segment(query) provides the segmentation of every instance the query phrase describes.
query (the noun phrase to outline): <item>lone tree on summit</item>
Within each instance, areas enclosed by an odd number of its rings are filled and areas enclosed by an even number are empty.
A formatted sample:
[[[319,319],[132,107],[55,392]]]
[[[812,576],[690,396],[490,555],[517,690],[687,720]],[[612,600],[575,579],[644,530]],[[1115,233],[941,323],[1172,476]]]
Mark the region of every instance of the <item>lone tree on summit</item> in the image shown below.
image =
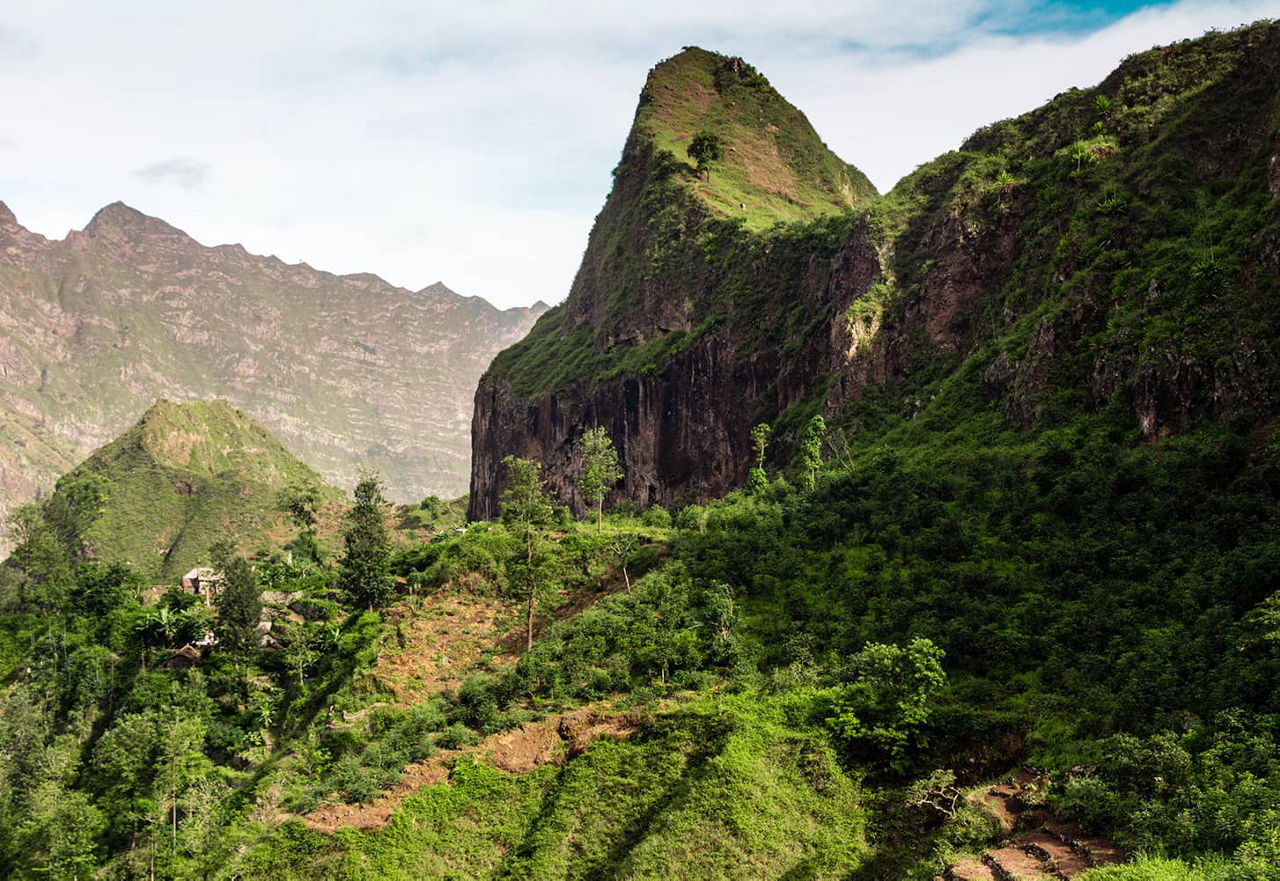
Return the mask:
[[[619,466],[617,452],[610,438],[603,427],[598,426],[584,433],[580,441],[581,468],[578,483],[578,487],[583,497],[597,509],[597,533],[602,532],[602,510],[604,497],[623,475]]]
[[[710,170],[712,163],[719,161],[722,155],[722,149],[720,139],[715,133],[703,132],[695,135],[687,148],[687,155],[695,161],[697,170],[701,174],[705,174],[707,180],[710,180]]]

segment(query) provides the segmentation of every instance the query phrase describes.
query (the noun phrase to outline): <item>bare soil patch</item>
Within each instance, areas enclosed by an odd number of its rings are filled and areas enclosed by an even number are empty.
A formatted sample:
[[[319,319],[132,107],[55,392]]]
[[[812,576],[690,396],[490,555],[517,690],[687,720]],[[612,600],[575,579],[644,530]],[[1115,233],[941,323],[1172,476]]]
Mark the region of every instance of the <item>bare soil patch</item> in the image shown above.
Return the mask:
[[[629,715],[599,707],[587,707],[486,737],[478,746],[460,750],[443,750],[425,761],[406,766],[398,785],[370,804],[323,804],[302,819],[309,829],[329,834],[343,828],[354,828],[368,831],[383,829],[406,798],[424,787],[447,783],[452,762],[460,755],[472,755],[495,767],[513,774],[527,773],[547,764],[559,765],[581,754],[600,738],[625,739],[639,726],[637,720]]]

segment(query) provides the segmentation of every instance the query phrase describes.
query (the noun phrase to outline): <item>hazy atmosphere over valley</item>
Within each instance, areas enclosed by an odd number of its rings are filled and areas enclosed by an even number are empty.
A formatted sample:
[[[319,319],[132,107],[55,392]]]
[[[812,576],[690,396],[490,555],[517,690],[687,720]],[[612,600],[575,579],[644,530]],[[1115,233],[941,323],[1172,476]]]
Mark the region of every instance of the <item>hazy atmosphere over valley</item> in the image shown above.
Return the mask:
[[[50,2],[0,5],[0,852],[0,877],[74,879],[758,878],[935,881],[1280,881],[1280,23],[1268,2],[1015,0],[568,4]]]

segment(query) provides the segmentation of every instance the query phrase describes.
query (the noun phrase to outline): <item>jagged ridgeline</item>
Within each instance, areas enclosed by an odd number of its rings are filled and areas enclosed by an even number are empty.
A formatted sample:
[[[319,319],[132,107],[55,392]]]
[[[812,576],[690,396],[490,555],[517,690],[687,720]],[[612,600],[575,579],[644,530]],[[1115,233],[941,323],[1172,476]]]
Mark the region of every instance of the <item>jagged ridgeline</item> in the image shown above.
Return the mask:
[[[74,516],[85,556],[106,563],[127,563],[150,577],[171,579],[197,564],[207,563],[209,546],[218,538],[233,537],[247,545],[258,540],[281,516],[278,495],[285,486],[311,486],[335,501],[342,493],[325,485],[317,473],[294,457],[267,429],[225,401],[177,403],[162,401],[149,408],[137,423],[59,480],[50,503]]]
[[[777,454],[785,459],[800,424],[819,410],[860,428],[926,416],[947,424],[962,412],[996,411],[1030,428],[1109,408],[1133,416],[1149,439],[1219,418],[1261,425],[1274,413],[1280,376],[1275,350],[1280,233],[1276,195],[1280,190],[1280,26],[1267,22],[1134,55],[1096,88],[1070,90],[1034,112],[981,129],[956,151],[924,165],[880,199],[810,134],[806,150],[795,146],[804,119],[742,62],[692,49],[655,68],[569,298],[541,319],[526,339],[498,356],[478,389],[473,431],[472,516],[494,515],[506,452],[544,461],[553,486],[574,503],[572,444],[588,426],[605,425],[621,451],[626,475],[615,497],[673,505],[743,484],[750,459],[750,425],[774,422]],[[681,149],[709,118],[718,129],[758,134],[750,155],[729,148],[703,181]],[[794,202],[769,187],[766,162],[795,172]]]
[[[461,297],[440,283],[412,292],[367,274],[341,276],[249,253],[239,245],[206,247],[164,221],[117,202],[100,210],[86,227],[54,241],[30,231],[0,202],[0,439],[0,519],[9,508],[49,489],[57,477],[125,429],[154,401],[225,398],[254,416],[333,483],[350,487],[363,467],[378,468],[393,499],[410,502],[432,492],[449,497],[466,491],[471,396],[479,376],[500,348],[523,337],[544,306],[499,310],[480,298]]]

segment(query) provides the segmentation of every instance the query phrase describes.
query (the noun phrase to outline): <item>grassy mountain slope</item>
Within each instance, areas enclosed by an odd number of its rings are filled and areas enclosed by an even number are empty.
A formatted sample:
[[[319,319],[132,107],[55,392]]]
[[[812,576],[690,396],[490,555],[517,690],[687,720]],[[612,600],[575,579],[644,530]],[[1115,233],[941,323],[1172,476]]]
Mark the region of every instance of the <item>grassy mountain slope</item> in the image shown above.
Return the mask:
[[[498,355],[477,390],[472,455],[471,517],[493,517],[502,476],[498,463],[506,453],[534,454],[548,464],[552,484],[575,506],[581,505],[565,475],[571,463],[569,448],[581,425],[606,424],[629,462],[624,495],[641,504],[721,491],[735,482],[733,449],[745,435],[744,423],[768,396],[788,403],[805,378],[780,376],[781,360],[813,332],[814,301],[834,269],[833,259],[857,222],[854,211],[876,195],[863,176],[826,149],[805,119],[744,61],[690,48],[654,68],[646,84],[607,199],[593,229],[567,300],[543,316],[525,339]],[[703,180],[684,153],[691,137],[704,129],[722,138],[724,157]],[[681,422],[659,430],[655,413],[635,412],[641,400]],[[745,400],[736,391],[721,399],[728,379],[753,388]],[[681,400],[690,388],[707,392],[703,398]],[[672,395],[656,390],[680,383],[686,388]],[[703,414],[711,424],[696,425]]]
[[[873,186],[861,172],[842,161],[827,149],[802,113],[774,90],[765,78],[745,61],[692,47],[654,67],[642,92],[633,131],[652,139],[657,148],[681,162],[680,178],[716,215],[744,218],[749,229],[760,230],[779,222],[794,222],[851,210],[877,195]],[[694,136],[706,132],[718,137],[723,155],[704,180],[686,153]]]
[[[59,480],[55,494],[67,495],[84,518],[82,538],[87,556],[108,563],[127,563],[150,576],[169,579],[206,560],[208,548],[216,539],[230,535],[247,542],[257,538],[281,516],[277,495],[287,485],[324,486],[320,476],[298,460],[261,425],[224,401],[177,404],[162,401],[152,406],[136,424]],[[341,493],[330,488],[326,493],[336,499]]]
[[[776,444],[755,489],[677,510],[616,508],[600,531],[559,511],[529,545],[519,523],[479,522],[400,549],[389,563],[400,594],[381,612],[348,605],[332,567],[274,561],[256,569],[260,584],[288,600],[270,609],[281,648],[239,659],[215,648],[191,671],[161,667],[187,636],[162,630],[160,610],[139,608],[126,570],[59,572],[66,605],[50,610],[36,547],[1,572],[0,867],[18,874],[195,877],[765,877],[936,880],[1004,849],[1012,837],[984,795],[1019,770],[1023,824],[1052,821],[1068,838],[1119,843],[1126,866],[1063,873],[1084,880],[1182,877],[1274,881],[1280,853],[1280,443],[1272,397],[1276,135],[1277,26],[1264,24],[1135,56],[1097,92],[1069,93],[1029,116],[991,127],[909,178],[865,213],[758,234],[723,219],[698,228],[707,304],[747,303],[778,324],[728,314],[689,345],[613,375],[572,376],[529,402],[497,382],[484,432],[507,424],[513,452],[544,456],[551,473],[572,474],[574,429],[601,416],[645,494],[682,466],[732,479],[743,448],[699,446],[747,405],[774,424]],[[663,271],[682,246],[675,237],[596,253]],[[631,164],[617,178],[682,210],[697,198],[675,177],[631,176]],[[820,411],[831,417],[819,467],[790,459],[795,435]],[[698,454],[646,471],[641,449],[664,445]],[[586,310],[578,315],[584,352],[608,352]],[[1224,267],[1197,242],[1205,234],[1232,247]],[[1044,877],[1059,871],[1038,853],[1017,852]]]
[[[1096,88],[1070,91],[1039,110],[980,130],[957,151],[919,168],[870,212],[875,241],[886,256],[883,275],[864,292],[850,299],[837,327],[849,349],[837,373],[837,399],[856,408],[864,395],[901,415],[929,415],[928,401],[946,385],[968,389],[967,408],[994,406],[1023,427],[1050,426],[1075,414],[1115,407],[1130,413],[1148,438],[1182,432],[1210,420],[1235,420],[1240,429],[1267,424],[1280,402],[1280,365],[1273,344],[1280,332],[1275,305],[1280,298],[1280,176],[1280,27],[1262,24],[1133,56]]]

